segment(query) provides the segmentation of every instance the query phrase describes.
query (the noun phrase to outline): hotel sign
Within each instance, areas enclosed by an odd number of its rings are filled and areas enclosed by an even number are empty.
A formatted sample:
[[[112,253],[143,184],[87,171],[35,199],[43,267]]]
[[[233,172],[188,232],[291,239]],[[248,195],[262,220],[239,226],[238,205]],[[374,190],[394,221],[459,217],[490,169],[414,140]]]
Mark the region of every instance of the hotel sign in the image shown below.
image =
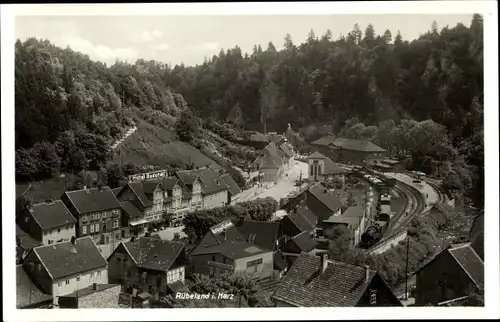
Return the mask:
[[[220,234],[223,231],[234,226],[231,221],[225,221],[217,225],[212,227],[211,230],[214,235]]]
[[[129,175],[129,182],[141,181],[151,179],[156,179],[166,177],[168,177],[168,171],[166,170],[158,170],[158,171],[143,173],[139,174]]]

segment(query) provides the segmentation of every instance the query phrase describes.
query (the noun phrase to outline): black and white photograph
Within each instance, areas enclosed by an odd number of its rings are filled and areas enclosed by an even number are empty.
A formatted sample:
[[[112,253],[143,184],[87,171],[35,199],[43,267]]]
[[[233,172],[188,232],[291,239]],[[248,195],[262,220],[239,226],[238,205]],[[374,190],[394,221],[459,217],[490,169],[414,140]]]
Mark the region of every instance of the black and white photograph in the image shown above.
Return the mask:
[[[236,318],[275,319],[291,318],[316,319],[337,316],[336,308],[358,308],[334,318],[391,317],[392,310],[409,319],[430,310],[466,310],[459,314],[433,313],[443,317],[499,317],[498,160],[498,82],[497,13],[494,1],[430,1],[397,12],[383,9],[406,2],[302,3],[303,11],[291,3],[277,3],[265,14],[268,3],[228,3],[227,11],[219,11],[227,4],[151,4],[125,15],[120,8],[141,8],[134,4],[9,5],[9,27],[5,26],[2,12],[2,161],[4,213],[3,243],[5,280],[11,281],[3,296],[12,315],[39,321],[84,319],[91,310],[49,311],[65,309],[117,309],[106,319],[148,319],[151,313],[157,318],[195,319],[230,319],[223,309],[238,308]],[[295,308],[331,308],[331,313],[296,314]],[[367,309],[386,308],[376,316]]]

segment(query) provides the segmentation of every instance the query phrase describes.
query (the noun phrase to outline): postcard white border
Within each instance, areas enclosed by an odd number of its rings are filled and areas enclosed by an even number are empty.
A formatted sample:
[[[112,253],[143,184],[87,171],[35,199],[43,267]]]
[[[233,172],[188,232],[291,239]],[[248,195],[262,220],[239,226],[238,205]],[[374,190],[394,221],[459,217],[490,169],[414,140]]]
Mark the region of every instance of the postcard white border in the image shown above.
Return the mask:
[[[426,318],[499,318],[499,259],[498,172],[498,20],[496,1],[426,1],[418,2],[402,1],[398,2],[362,2],[250,3],[164,4],[125,4],[1,5],[1,36],[2,168],[3,258],[3,305],[5,321],[58,321],[120,320],[127,321],[150,320],[154,321],[169,320],[250,320],[273,319],[288,320],[329,319],[403,319]],[[106,310],[100,309],[76,310],[15,310],[15,269],[13,263],[15,257],[14,244],[14,211],[15,207],[14,164],[14,81],[14,15],[21,15],[272,15],[341,14],[410,14],[439,14],[481,13],[484,17],[485,132],[486,214],[485,256],[487,263],[485,267],[485,308],[479,308],[379,308],[302,308],[290,309],[280,308],[246,309],[170,309],[166,313],[159,309],[126,309]]]

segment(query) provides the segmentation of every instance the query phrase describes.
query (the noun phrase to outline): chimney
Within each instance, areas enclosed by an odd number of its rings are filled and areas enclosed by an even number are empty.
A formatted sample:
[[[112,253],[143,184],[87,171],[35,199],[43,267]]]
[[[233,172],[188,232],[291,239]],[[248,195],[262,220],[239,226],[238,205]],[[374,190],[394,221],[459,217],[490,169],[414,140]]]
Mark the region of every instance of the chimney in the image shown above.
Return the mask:
[[[368,282],[369,278],[369,272],[370,270],[368,265],[366,265],[364,266],[365,276],[365,283]]]
[[[98,290],[98,284],[97,283],[93,283],[92,288],[95,292],[96,291]]]
[[[321,274],[322,274],[326,271],[328,264],[328,255],[327,253],[323,253],[322,255],[321,253]]]

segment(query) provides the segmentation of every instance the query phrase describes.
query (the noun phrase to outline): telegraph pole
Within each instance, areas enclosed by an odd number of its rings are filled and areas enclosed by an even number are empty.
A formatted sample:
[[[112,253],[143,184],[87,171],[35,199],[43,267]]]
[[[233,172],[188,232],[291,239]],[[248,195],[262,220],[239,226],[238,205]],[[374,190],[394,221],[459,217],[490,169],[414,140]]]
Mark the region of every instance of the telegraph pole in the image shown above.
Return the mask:
[[[405,300],[408,300],[408,274],[409,250],[409,236],[407,236],[406,251],[406,260],[405,277]]]

